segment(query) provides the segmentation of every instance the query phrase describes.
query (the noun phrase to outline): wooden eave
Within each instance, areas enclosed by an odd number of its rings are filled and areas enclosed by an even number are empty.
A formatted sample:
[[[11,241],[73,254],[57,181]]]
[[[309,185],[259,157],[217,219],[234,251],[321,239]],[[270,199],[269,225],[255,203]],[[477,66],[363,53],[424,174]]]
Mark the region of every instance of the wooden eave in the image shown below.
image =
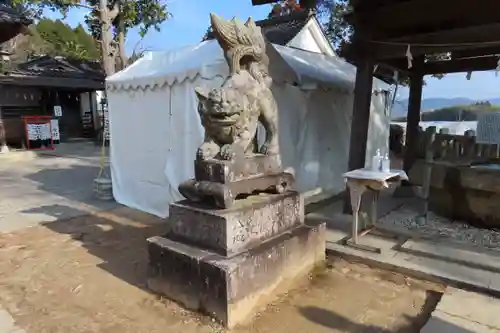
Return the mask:
[[[269,4],[274,3],[276,3],[280,0],[252,0],[252,4],[253,6]]]
[[[345,15],[345,19],[353,25],[355,33],[351,47],[346,57],[361,58],[369,57],[377,63],[385,63],[393,65],[407,67],[406,54],[409,45],[413,57],[439,53],[452,52],[451,60],[432,62],[426,62],[422,68],[426,74],[445,73],[467,71],[486,70],[496,68],[495,55],[500,53],[500,0],[477,0],[472,4],[467,0],[351,0],[352,10]]]
[[[299,0],[298,3],[304,8],[314,8],[316,3],[316,0]],[[281,0],[252,0],[252,5],[254,6],[270,4],[275,3],[277,3]]]

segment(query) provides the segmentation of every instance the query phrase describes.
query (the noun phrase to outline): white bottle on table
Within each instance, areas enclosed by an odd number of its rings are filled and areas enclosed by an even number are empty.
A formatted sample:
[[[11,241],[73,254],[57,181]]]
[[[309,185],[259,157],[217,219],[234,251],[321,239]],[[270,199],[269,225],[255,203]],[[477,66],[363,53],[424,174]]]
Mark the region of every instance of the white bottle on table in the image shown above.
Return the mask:
[[[386,153],[382,161],[382,172],[390,172],[390,161],[388,153]]]
[[[380,153],[380,149],[377,149],[376,154],[372,159],[372,171],[381,171],[382,165],[382,157]]]

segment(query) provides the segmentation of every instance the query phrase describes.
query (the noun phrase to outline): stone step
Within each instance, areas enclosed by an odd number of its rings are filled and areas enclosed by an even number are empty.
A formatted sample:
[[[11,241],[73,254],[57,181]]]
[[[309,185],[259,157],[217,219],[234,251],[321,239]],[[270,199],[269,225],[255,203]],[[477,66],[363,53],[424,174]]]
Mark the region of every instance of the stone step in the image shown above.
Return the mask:
[[[455,317],[441,312],[434,312],[431,317],[424,327],[421,329],[420,333],[498,333],[497,329],[486,326],[479,323],[467,320],[459,317]]]
[[[491,250],[444,241],[433,242],[421,240],[408,240],[402,244],[399,250],[408,253],[427,257],[456,263],[483,270],[500,273],[500,252]]]
[[[420,333],[491,333],[500,331],[500,320],[498,316],[500,309],[500,301],[499,299],[476,293],[448,287],[441,300],[438,304],[431,317]]]

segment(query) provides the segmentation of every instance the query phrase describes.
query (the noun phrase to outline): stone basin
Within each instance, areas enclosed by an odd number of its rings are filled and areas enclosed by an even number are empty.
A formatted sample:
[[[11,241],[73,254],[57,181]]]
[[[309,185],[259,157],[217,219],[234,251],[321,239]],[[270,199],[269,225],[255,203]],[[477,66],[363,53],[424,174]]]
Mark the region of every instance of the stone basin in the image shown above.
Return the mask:
[[[500,228],[500,161],[483,161],[482,162],[468,163],[435,162],[432,171],[429,201],[429,209],[437,214],[451,219],[464,221],[478,227],[491,228]],[[423,161],[417,161],[410,172],[410,181],[417,185],[422,185]]]

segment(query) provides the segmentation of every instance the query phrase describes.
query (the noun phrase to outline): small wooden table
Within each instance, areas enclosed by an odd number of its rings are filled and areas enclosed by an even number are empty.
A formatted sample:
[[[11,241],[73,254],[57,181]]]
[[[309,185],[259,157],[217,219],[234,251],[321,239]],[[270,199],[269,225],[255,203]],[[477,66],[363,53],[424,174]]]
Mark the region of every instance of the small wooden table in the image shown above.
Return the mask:
[[[377,218],[377,212],[378,200],[380,191],[389,187],[390,183],[398,182],[409,179],[404,170],[391,170],[388,172],[373,171],[369,169],[356,169],[343,174],[349,189],[351,203],[353,214],[352,233],[350,238],[346,242],[347,245],[363,250],[372,252],[381,253],[380,249],[358,243],[359,238],[365,235],[374,229]],[[361,199],[363,195],[368,190],[373,191],[374,194],[370,209],[369,218],[371,226],[363,225],[362,231],[359,228],[359,214],[361,203]]]

